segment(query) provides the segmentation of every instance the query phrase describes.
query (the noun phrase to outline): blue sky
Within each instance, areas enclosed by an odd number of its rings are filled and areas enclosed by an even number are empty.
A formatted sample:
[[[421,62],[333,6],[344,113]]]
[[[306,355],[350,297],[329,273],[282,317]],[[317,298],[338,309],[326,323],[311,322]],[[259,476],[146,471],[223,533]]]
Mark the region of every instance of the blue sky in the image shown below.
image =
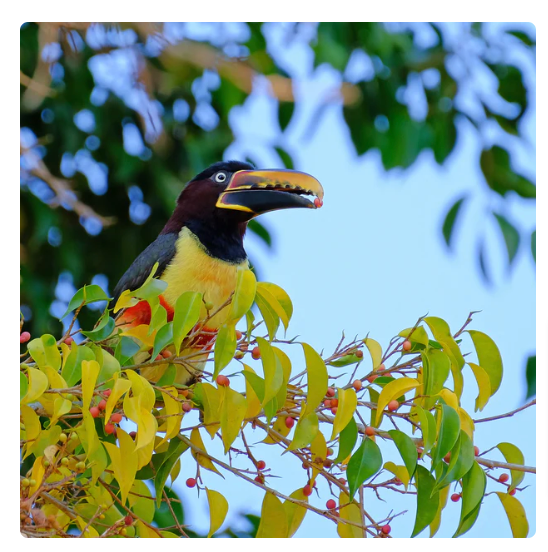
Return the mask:
[[[306,77],[307,52],[294,49],[281,53],[302,76],[298,92],[302,100],[283,139],[295,156],[297,168],[315,175],[325,187],[325,206],[319,211],[287,211],[268,214],[260,219],[271,228],[276,238],[274,252],[267,252],[252,234],[247,239],[246,249],[259,265],[263,279],[280,284],[291,296],[296,310],[287,336],[297,335],[318,349],[333,350],[343,329],[348,336],[369,334],[385,347],[391,337],[426,313],[444,318],[456,332],[471,310],[481,310],[470,327],[488,333],[500,347],[504,365],[503,384],[484,410],[472,417],[481,418],[507,412],[523,404],[525,390],[523,373],[526,357],[535,351],[535,268],[526,244],[522,244],[512,271],[507,271],[504,246],[493,221],[484,215],[494,202],[484,185],[478,162],[482,144],[467,123],[460,124],[458,145],[443,167],[437,166],[427,151],[410,170],[385,172],[375,151],[357,159],[338,110],[330,109],[310,141],[303,140],[317,97],[335,82],[333,73],[319,70],[313,78]],[[279,166],[279,161],[259,146],[277,140],[274,105],[265,94],[258,93],[233,114],[236,141],[227,151],[225,158],[237,157],[250,151],[259,152],[265,166]],[[510,418],[489,424],[477,424],[475,442],[482,451],[508,440],[524,452],[526,464],[535,465],[535,409],[530,409]],[[259,513],[263,492],[248,484],[243,492],[241,482],[207,473],[203,476],[208,486],[225,494],[230,501],[229,523],[237,524],[237,511]],[[415,498],[385,493],[386,504],[378,501],[372,493],[367,504],[376,519],[393,511],[409,510],[392,523],[394,537],[410,536],[415,517]],[[283,478],[276,481],[276,488],[288,494],[307,481],[299,463],[264,446],[257,446],[257,458],[262,458]],[[503,509],[495,494],[486,498],[478,521],[467,537],[511,537],[511,532]],[[444,213],[465,190],[473,191],[473,199],[456,229],[455,252],[447,253],[440,231]],[[524,123],[532,148],[517,148],[514,143],[507,144],[518,159],[518,168],[534,179],[535,108],[531,108]],[[504,207],[523,230],[533,230],[535,223],[534,204],[512,197]],[[336,537],[336,526],[308,513],[296,537]],[[476,240],[480,230],[487,234],[488,262],[495,284],[487,288],[480,278],[476,255]],[[529,515],[530,535],[535,533],[535,477],[527,474],[523,484],[531,486],[518,495]],[[461,505],[448,502],[437,537],[451,537],[458,523]],[[208,532],[207,504],[204,497],[187,509],[187,523]],[[477,390],[471,371],[466,368],[463,404],[472,413]],[[194,500],[196,491],[185,488],[185,462],[181,477],[175,484],[183,499]],[[327,487],[319,487],[321,498],[310,497],[321,508],[329,497]],[[398,458],[388,443],[381,445],[385,461]],[[293,352],[294,366],[302,367],[302,354],[297,346]],[[206,440],[207,447],[222,454],[219,445]],[[495,450],[485,457],[502,460]],[[258,442],[263,437],[258,429],[253,435]],[[491,484],[488,490],[503,490]],[[534,76],[530,72],[526,76],[530,83]]]

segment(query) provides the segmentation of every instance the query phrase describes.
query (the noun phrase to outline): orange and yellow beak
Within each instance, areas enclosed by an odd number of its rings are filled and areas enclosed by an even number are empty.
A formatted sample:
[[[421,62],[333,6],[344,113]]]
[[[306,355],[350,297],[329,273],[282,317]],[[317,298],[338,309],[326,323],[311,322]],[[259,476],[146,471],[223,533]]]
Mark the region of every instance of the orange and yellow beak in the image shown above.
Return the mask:
[[[224,192],[220,194],[216,206],[219,208],[236,210],[250,213],[250,218],[271,211],[289,208],[319,208],[323,203],[323,189],[319,181],[307,173],[289,170],[245,170],[235,172],[228,183]],[[315,196],[313,202],[302,196]]]

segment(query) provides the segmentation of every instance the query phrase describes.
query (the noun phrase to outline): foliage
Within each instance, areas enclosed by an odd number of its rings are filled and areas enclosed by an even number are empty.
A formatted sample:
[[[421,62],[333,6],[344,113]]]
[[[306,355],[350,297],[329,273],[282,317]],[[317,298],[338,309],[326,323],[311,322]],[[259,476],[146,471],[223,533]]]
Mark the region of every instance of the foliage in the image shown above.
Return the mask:
[[[458,43],[442,24],[409,25],[372,23],[224,24],[193,31],[192,25],[139,23],[98,24],[82,23],[28,23],[21,27],[21,164],[22,170],[21,229],[22,300],[32,334],[59,332],[58,323],[49,315],[50,307],[58,318],[66,297],[63,287],[91,282],[99,274],[115,282],[135,257],[155,238],[170,212],[183,183],[213,161],[218,161],[235,137],[229,122],[232,111],[247,102],[255,82],[265,82],[277,107],[279,129],[273,128],[274,138],[243,154],[259,165],[265,164],[265,151],[289,168],[298,162],[298,152],[286,145],[286,135],[297,112],[293,88],[300,76],[287,73],[270,37],[281,33],[285,44],[298,42],[308,47],[314,61],[311,70],[328,68],[341,74],[342,86],[321,100],[309,123],[309,136],[330,110],[341,111],[358,155],[377,149],[386,170],[411,167],[427,151],[440,165],[450,157],[460,132],[473,130],[486,145],[479,161],[487,186],[480,182],[476,196],[486,191],[502,201],[513,195],[534,199],[536,187],[526,177],[517,173],[504,145],[508,136],[522,143],[522,122],[531,100],[520,67],[507,60],[508,48],[520,48],[527,59],[535,56],[535,40],[521,30],[511,30],[495,38],[479,23],[460,25]],[[491,217],[507,248],[510,263],[521,243],[529,242],[505,210]],[[454,243],[455,229],[473,197],[463,202],[460,190],[442,226],[447,245]],[[492,94],[479,93],[469,77],[479,73],[494,84]],[[273,240],[268,230],[255,221],[249,227],[269,246]],[[84,308],[81,317],[89,325],[95,314]],[[480,267],[485,267],[484,246],[479,249]],[[113,250],[112,243],[125,244]],[[423,36],[431,36],[426,47]]]
[[[512,443],[484,444],[475,451],[475,426],[506,416],[475,420],[460,402],[462,392],[472,379],[479,392],[474,410],[481,411],[502,382],[503,364],[496,344],[484,332],[468,329],[472,317],[454,334],[443,319],[431,316],[420,318],[414,326],[403,330],[384,348],[371,337],[340,342],[332,354],[322,356],[309,344],[277,337],[281,325],[287,328],[294,308],[285,291],[272,283],[257,282],[251,270],[240,271],[235,294],[221,309],[230,309],[230,317],[202,374],[196,370],[199,355],[208,350],[203,329],[209,318],[198,320],[191,305],[202,298],[189,291],[176,302],[175,322],[131,328],[103,325],[111,330],[98,333],[98,327],[122,306],[146,295],[153,313],[164,286],[158,279],[120,298],[113,311],[107,308],[84,340],[71,326],[59,342],[49,333],[30,341],[21,363],[21,531],[28,536],[56,536],[168,538],[197,535],[186,526],[180,500],[171,487],[177,478],[193,476],[188,486],[206,494],[210,510],[210,535],[220,536],[231,501],[214,488],[218,477],[237,477],[242,485],[255,485],[265,491],[260,520],[249,516],[256,538],[293,536],[307,514],[335,524],[340,537],[387,537],[386,526],[392,524],[397,533],[397,517],[406,512],[392,513],[384,520],[376,514],[374,500],[396,493],[415,495],[417,506],[413,537],[428,528],[432,537],[438,530],[451,486],[460,494],[462,509],[455,537],[466,533],[479,518],[481,505],[498,494],[515,537],[528,536],[527,518],[515,491],[523,491],[523,475],[536,469],[525,466],[522,452]],[[276,465],[265,467],[258,459],[264,446],[289,455],[303,469],[301,486],[288,495],[280,492],[282,474]],[[83,305],[98,298],[83,287],[71,302],[74,323]],[[176,375],[180,368],[196,376],[195,383],[179,385]],[[248,361],[257,346],[260,353],[260,369],[252,369]],[[219,438],[225,452],[212,454],[210,440]],[[399,461],[386,460],[391,443],[397,448]],[[496,469],[510,470],[510,483],[498,479]],[[485,457],[496,447],[502,456],[502,462]],[[328,494],[337,501],[324,507],[320,503]],[[199,421],[188,417],[193,409],[201,412]],[[224,536],[244,536],[229,528]]]

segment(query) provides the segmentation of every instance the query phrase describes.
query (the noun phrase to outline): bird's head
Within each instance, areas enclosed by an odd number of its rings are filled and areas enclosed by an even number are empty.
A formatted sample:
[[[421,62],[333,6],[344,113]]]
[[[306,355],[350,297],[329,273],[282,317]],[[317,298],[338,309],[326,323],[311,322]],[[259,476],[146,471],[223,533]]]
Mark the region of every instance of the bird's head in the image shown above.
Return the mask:
[[[197,217],[204,219],[212,216],[240,223],[248,221],[258,215],[271,211],[290,208],[315,208],[322,203],[323,188],[315,178],[305,173],[289,170],[257,170],[248,163],[237,161],[228,161],[215,163],[192,179],[181,193],[178,200],[178,206],[184,209],[187,218]],[[309,200],[304,196],[315,196],[319,201]]]

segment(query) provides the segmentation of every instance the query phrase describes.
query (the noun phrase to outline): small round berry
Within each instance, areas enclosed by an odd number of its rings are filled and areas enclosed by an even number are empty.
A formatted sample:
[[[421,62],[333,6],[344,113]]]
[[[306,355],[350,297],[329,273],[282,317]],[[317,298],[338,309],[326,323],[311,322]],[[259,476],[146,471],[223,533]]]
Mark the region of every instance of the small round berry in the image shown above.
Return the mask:
[[[367,379],[367,380],[369,383],[373,383],[379,376],[375,374],[376,375],[369,376]]]
[[[259,475],[255,477],[254,480],[259,483],[264,484],[264,477],[263,475]]]
[[[186,483],[187,487],[191,488],[195,487],[197,482],[195,478],[188,478],[186,481]]]
[[[61,460],[61,465],[66,466],[67,466],[69,462],[68,458],[64,457]]]
[[[133,517],[131,515],[127,515],[124,519],[124,522],[126,526],[128,526],[132,525],[133,521]]]
[[[125,536],[127,535],[127,531],[125,527],[122,527],[119,532],[120,535]]]
[[[327,448],[327,456],[329,456],[333,455],[334,452],[332,448]]]
[[[390,534],[391,530],[391,526],[388,524],[387,524],[381,527],[381,529],[382,533],[386,535]]]
[[[239,341],[242,337],[243,335],[241,331],[237,330],[236,329],[235,336],[236,334],[236,339]]]
[[[209,311],[213,310],[214,306],[215,305],[211,302],[205,302],[205,305],[204,305],[207,311]]]
[[[122,420],[123,416],[121,413],[117,412],[115,413],[113,413],[110,420],[113,423],[120,423]]]
[[[388,410],[392,412],[396,411],[399,407],[400,405],[398,401],[397,400],[393,400],[388,403]]]
[[[500,475],[498,479],[499,482],[504,483],[508,481],[509,479],[509,475],[506,473],[504,473]]]
[[[336,407],[332,407],[331,409],[331,413],[334,415],[338,414],[337,413],[338,407],[334,406]]]
[[[323,461],[323,466],[328,469],[333,465],[333,461],[331,459],[327,458]]]
[[[516,490],[515,488],[511,490],[507,493],[512,496],[514,496],[516,494]],[[32,481],[31,482],[32,484]]]
[[[295,422],[295,419],[291,417],[287,417],[286,419],[285,417],[285,424],[288,429],[290,429],[294,426]]]
[[[238,349],[235,353],[234,358],[238,360],[242,359],[244,356],[244,352],[239,350]]]
[[[308,497],[309,496],[312,494],[313,490],[311,486],[311,485],[308,484],[304,486],[302,490],[303,494]]]
[[[338,477],[338,481],[342,484],[345,485],[347,482],[345,478],[341,477],[339,479]]]
[[[335,500],[331,499],[329,499],[326,503],[326,508],[330,510],[336,508],[336,504]]]
[[[356,391],[360,391],[362,389],[363,385],[362,381],[358,379],[356,381],[355,379],[352,385]]]
[[[363,359],[363,351],[361,350],[357,350],[355,353],[356,357],[361,359],[362,357]]]
[[[377,367],[376,371],[380,373],[381,372],[385,370],[386,368],[384,364],[385,363],[381,364]]]
[[[332,399],[331,400],[331,406],[333,407],[337,407],[338,405],[338,401],[339,403],[338,399],[334,398]]]
[[[110,434],[116,434],[116,427],[113,423],[109,422],[105,425],[105,433]]]
[[[451,453],[449,452],[444,456],[443,460],[444,462],[449,463],[451,459]]]
[[[162,357],[165,359],[170,358],[172,356],[172,352],[167,349],[164,349],[161,353]]]
[[[330,397],[334,397],[336,393],[336,390],[334,388],[330,387],[327,389],[326,396]]]
[[[260,348],[257,346],[253,348],[252,353],[252,358],[256,360],[258,360],[261,356]]]
[[[34,479],[30,479],[30,486],[32,487],[36,486],[36,480]],[[515,488],[514,490],[514,495],[515,493]]]
[[[138,434],[134,431],[133,431],[129,433],[129,436],[133,439],[135,439],[137,435]]]
[[[51,464],[48,459],[43,461],[43,466],[46,468],[48,468]]]
[[[479,456],[480,452],[479,448],[476,446],[474,446],[474,453],[476,457]]]
[[[372,436],[376,434],[376,429],[371,426],[367,426],[365,429],[365,434],[368,436]]]
[[[65,433],[61,433],[59,437],[59,441],[62,443],[65,443],[67,440],[67,435]]]
[[[458,502],[461,498],[461,494],[459,493],[455,493],[451,495],[451,500],[454,502]]]
[[[28,478],[24,478],[21,482],[21,484],[23,487],[27,487],[30,486],[30,480]]]
[[[155,357],[155,361],[158,361],[163,359],[163,357],[160,353]]]
[[[107,398],[110,397],[112,391],[111,389],[107,389],[103,391],[103,395]]]
[[[263,460],[259,460],[257,463],[257,467],[260,471],[261,470],[265,469],[266,465],[266,464]]]
[[[228,387],[230,384],[229,378],[223,375],[220,375],[216,377],[216,382],[218,386],[223,386]]]
[[[412,347],[411,341],[405,340],[402,345],[403,350],[406,351],[410,351]]]
[[[29,332],[25,331],[20,334],[20,345],[29,341],[31,337],[31,335]]]
[[[100,411],[98,407],[94,406],[89,409],[89,411],[93,418],[97,418],[100,414]]]
[[[331,408],[332,404],[330,399],[325,399],[323,403],[324,407],[327,408]]]
[[[101,411],[106,409],[106,402],[103,398],[98,404],[97,406]]]
[[[186,400],[182,405],[182,410],[186,413],[190,412],[192,409],[192,405],[190,402],[186,402]]]
[[[74,338],[71,336],[67,336],[67,338],[65,338],[64,342],[66,345],[70,345],[74,342]]]
[[[85,471],[86,467],[85,463],[81,461],[82,462],[78,462],[75,467],[77,469],[75,470],[81,472]]]
[[[78,436],[76,432],[72,432],[70,435],[70,439],[75,440],[79,437]]]

